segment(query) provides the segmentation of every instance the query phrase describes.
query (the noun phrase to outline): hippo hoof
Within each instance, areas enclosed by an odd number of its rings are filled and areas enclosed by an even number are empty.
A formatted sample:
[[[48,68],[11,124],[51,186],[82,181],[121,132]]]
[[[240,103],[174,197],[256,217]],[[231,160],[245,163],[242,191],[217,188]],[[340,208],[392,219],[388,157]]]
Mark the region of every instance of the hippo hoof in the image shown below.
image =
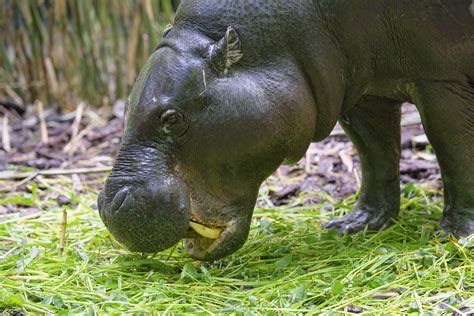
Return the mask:
[[[451,216],[444,217],[441,222],[441,226],[446,233],[454,236],[457,238],[463,237],[467,237],[474,234],[474,219],[470,218],[467,218],[463,216],[449,215]]]
[[[351,212],[340,219],[332,220],[324,225],[323,228],[328,229],[339,229],[339,235],[342,236],[346,234],[352,234],[364,230],[367,226],[369,230],[380,231],[391,225],[396,213],[382,210],[357,206]]]

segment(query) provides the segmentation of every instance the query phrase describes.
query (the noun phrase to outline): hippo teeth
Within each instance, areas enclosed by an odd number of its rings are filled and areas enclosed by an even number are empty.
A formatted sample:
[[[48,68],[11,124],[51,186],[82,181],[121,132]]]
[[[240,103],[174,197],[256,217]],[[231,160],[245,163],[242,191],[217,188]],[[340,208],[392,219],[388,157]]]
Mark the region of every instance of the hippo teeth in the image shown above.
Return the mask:
[[[208,227],[196,222],[192,221],[190,221],[189,226],[197,233],[203,237],[211,239],[218,239],[222,233],[222,229],[218,228],[214,228]]]

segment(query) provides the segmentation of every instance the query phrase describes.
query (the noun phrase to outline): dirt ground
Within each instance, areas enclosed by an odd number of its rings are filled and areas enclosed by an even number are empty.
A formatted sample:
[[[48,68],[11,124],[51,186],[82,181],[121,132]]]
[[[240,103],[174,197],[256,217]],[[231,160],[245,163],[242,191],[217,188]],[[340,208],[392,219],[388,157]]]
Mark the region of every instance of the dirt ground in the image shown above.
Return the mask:
[[[98,190],[102,184],[103,170],[111,166],[119,145],[123,122],[123,101],[117,101],[112,110],[102,109],[93,109],[81,104],[76,111],[62,114],[52,109],[44,110],[39,103],[25,110],[5,105],[0,105],[0,130],[2,134],[2,141],[0,149],[0,196],[14,192],[29,191],[28,180],[34,181],[35,174],[19,174],[18,172],[28,170],[51,170],[59,172],[80,167],[79,175],[71,175],[79,191],[83,188],[82,183]],[[356,191],[360,184],[361,173],[359,159],[353,145],[338,125],[330,136],[322,142],[311,144],[305,156],[296,164],[289,166],[282,166],[263,184],[261,197],[256,204],[261,207],[271,207],[289,203],[299,196],[296,203],[301,204],[317,203],[322,199],[329,197],[336,199],[348,197]],[[421,126],[418,113],[413,105],[404,103],[402,122],[402,156],[400,167],[402,184],[422,182],[434,188],[441,188],[441,180],[438,165]],[[35,210],[20,210],[8,204],[0,205],[0,214],[22,211],[28,213]],[[29,175],[29,179],[23,179]]]

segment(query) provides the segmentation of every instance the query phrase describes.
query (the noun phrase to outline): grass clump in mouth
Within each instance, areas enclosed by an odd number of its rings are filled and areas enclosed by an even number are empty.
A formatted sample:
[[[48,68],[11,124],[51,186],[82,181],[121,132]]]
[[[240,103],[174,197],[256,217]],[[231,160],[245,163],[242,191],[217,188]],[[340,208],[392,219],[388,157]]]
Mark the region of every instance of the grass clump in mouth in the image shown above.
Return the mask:
[[[151,255],[131,254],[114,241],[103,225],[95,209],[96,190],[88,189],[78,197],[66,189],[69,185],[68,180],[42,179],[48,190],[34,189],[31,195],[24,193],[10,193],[0,204],[34,207],[43,211],[20,217],[16,214],[0,215],[0,311],[31,313],[86,313],[93,314],[155,312],[183,313],[190,312],[213,313],[256,313],[283,314],[306,313],[356,313],[361,312],[382,313],[472,313],[474,284],[473,237],[456,240],[444,237],[435,232],[441,216],[441,202],[433,197],[433,193],[416,186],[403,193],[401,217],[394,225],[379,233],[363,232],[350,236],[338,237],[335,231],[322,230],[321,225],[334,215],[339,216],[350,210],[354,203],[353,198],[337,204],[326,200],[316,205],[294,206],[298,203],[270,209],[257,209],[253,217],[251,234],[243,248],[227,258],[211,263],[198,262],[186,257],[181,243],[171,251]],[[58,254],[64,210],[69,213],[63,253]],[[57,198],[64,194],[71,194],[77,202],[76,206],[58,206]]]

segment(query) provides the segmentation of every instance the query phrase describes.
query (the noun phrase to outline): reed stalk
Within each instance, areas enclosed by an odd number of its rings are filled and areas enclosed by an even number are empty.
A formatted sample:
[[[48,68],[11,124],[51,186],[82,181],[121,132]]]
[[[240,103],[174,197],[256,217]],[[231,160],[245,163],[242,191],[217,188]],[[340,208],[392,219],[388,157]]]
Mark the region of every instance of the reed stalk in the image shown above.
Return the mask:
[[[48,105],[55,105],[61,108],[73,108],[82,101],[95,106],[113,103],[117,99],[126,97],[140,69],[160,39],[165,26],[173,20],[176,1],[170,0],[123,0],[119,1],[97,0],[0,0],[0,100],[18,101],[18,95],[24,104],[31,104],[37,99]]]

